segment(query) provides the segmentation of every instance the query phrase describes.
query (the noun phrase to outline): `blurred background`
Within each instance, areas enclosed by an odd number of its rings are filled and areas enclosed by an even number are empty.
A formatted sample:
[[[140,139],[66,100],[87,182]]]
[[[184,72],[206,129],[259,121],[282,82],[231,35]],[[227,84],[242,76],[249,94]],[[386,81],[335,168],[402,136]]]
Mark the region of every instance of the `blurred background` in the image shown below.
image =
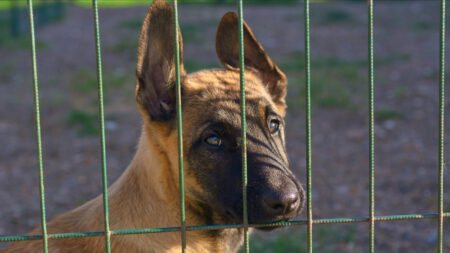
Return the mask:
[[[421,1],[375,1],[375,165],[376,215],[431,213],[437,211],[438,173],[438,106],[439,0]],[[368,216],[368,184],[367,27],[367,1],[324,1],[311,2],[312,116],[313,218]],[[98,133],[96,63],[91,0],[34,0],[37,40],[47,213],[49,219],[81,204],[101,193],[101,172]],[[0,0],[0,169],[0,235],[22,235],[40,223],[40,217],[35,135],[32,79],[26,1],[20,0]],[[134,99],[136,49],[139,31],[150,0],[99,0],[104,72],[109,183],[113,182],[124,170],[132,158],[140,131],[141,121]],[[289,78],[287,126],[287,143],[293,169],[301,182],[305,183],[304,39],[303,2],[295,0],[247,0],[244,10],[244,17],[268,53]],[[215,31],[222,14],[237,8],[230,0],[180,1],[179,15],[184,41],[185,66],[188,72],[220,66],[215,54]],[[376,223],[376,252],[435,252],[437,243],[437,222],[433,219]],[[369,224],[314,225],[315,252],[367,252]],[[256,233],[251,242],[252,252],[306,252],[306,228],[301,226],[288,228],[274,233]],[[450,172],[445,170],[445,210],[450,212]],[[450,221],[446,220],[444,248],[450,252]],[[446,117],[446,165],[450,130]]]

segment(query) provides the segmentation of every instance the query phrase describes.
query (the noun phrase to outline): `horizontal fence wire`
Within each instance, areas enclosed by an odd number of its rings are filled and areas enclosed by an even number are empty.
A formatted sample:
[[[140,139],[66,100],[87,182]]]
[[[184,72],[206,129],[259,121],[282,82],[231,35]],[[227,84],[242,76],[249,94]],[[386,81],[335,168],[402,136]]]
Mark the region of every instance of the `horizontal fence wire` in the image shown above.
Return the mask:
[[[439,177],[438,182],[439,186],[438,199],[438,252],[441,253],[443,252],[443,241],[444,227],[443,223],[444,209],[444,146],[444,120],[445,98],[445,0],[441,0],[440,17],[441,21],[440,28],[440,58],[439,81],[439,158]]]
[[[375,222],[382,222],[397,221],[412,220],[435,219],[439,217],[439,213],[426,213],[422,214],[403,214],[397,215],[375,216],[374,219]],[[164,227],[160,228],[149,228],[135,229],[111,230],[110,233],[112,236],[157,233],[174,232],[181,231],[181,227]],[[344,218],[335,218],[313,219],[312,224],[336,224],[353,223],[370,222],[370,217],[346,217]],[[104,231],[94,231],[92,232],[62,233],[48,234],[48,238],[54,239],[77,238],[100,236],[106,235]],[[303,219],[301,220],[297,220],[281,222],[258,224],[248,224],[248,227],[252,227],[256,228],[263,227],[282,227],[308,225],[308,219]],[[221,225],[210,225],[190,226],[186,226],[186,231],[201,230],[213,230],[233,228],[244,228],[244,224],[225,224]],[[7,242],[33,240],[38,240],[43,238],[42,235],[20,235],[18,236],[4,236],[0,237],[0,242]],[[441,216],[445,219],[450,219],[450,212],[446,212]]]
[[[183,144],[182,117],[181,87],[180,76],[180,43],[178,33],[179,33],[178,8],[178,4],[177,0],[174,0],[173,4],[174,6],[174,33],[175,41],[174,45],[175,61],[176,87],[177,124],[178,146],[178,160],[179,174],[180,208],[181,239],[182,252],[184,253],[186,250],[186,228],[185,205],[184,179]]]
[[[48,240],[46,219],[45,200],[45,188],[44,184],[43,163],[42,147],[41,134],[40,117],[39,96],[38,77],[37,70],[36,49],[34,20],[33,7],[33,0],[28,0],[28,12],[30,32],[31,46],[32,69],[33,73],[34,94],[35,118],[37,152],[39,172],[39,182],[40,202],[41,222],[41,226],[43,246],[43,252],[46,253],[48,252]]]
[[[105,244],[105,249],[106,253],[111,253],[110,240],[109,210],[108,197],[107,167],[106,154],[106,142],[105,129],[104,110],[103,87],[102,63],[101,54],[100,27],[99,23],[98,4],[98,0],[92,0],[93,8],[94,24],[95,40],[96,52],[97,68],[98,90],[99,121],[100,129],[100,145],[101,153],[102,173],[103,207],[104,214]]]

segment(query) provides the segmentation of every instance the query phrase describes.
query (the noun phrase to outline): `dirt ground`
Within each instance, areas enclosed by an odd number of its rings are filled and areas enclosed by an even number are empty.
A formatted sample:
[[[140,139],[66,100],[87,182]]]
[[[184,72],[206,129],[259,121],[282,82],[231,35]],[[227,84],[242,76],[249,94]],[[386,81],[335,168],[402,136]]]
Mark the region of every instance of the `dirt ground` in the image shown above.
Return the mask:
[[[404,3],[377,2],[375,8],[375,106],[377,119],[375,129],[375,211],[376,215],[431,213],[437,211],[438,175],[438,88],[439,3],[435,1]],[[311,4],[311,32],[313,103],[312,116],[313,218],[368,216],[368,172],[367,60],[367,7],[361,3]],[[47,213],[48,218],[77,206],[101,193],[101,178],[98,130],[96,121],[95,54],[91,9],[67,6],[65,19],[37,30],[39,73]],[[0,152],[0,235],[17,235],[26,233],[40,222],[32,84],[29,50],[19,44],[0,45],[0,142],[3,147]],[[110,184],[120,175],[132,158],[140,131],[141,121],[134,100],[134,75],[135,53],[140,23],[146,12],[146,6],[116,9],[101,9],[100,14],[105,82],[108,176]],[[287,74],[290,80],[288,93],[287,138],[292,167],[301,181],[305,183],[305,124],[304,115],[303,6],[247,6],[243,15],[269,54]],[[184,55],[186,68],[191,71],[218,66],[214,46],[215,29],[222,15],[235,6],[196,6],[180,6],[180,20],[185,43]],[[380,222],[376,224],[376,252],[434,252],[437,244],[437,224],[435,220]],[[368,224],[318,225],[314,227],[316,252],[367,252]],[[450,173],[445,169],[445,209],[450,212]],[[445,223],[445,250],[450,252],[450,220]],[[304,232],[299,232],[294,242],[301,245],[307,244]],[[447,126],[445,164],[448,164],[449,130]],[[301,252],[296,250],[277,251],[274,245],[267,252]],[[264,234],[256,238],[276,236]],[[447,88],[447,102],[450,93]]]

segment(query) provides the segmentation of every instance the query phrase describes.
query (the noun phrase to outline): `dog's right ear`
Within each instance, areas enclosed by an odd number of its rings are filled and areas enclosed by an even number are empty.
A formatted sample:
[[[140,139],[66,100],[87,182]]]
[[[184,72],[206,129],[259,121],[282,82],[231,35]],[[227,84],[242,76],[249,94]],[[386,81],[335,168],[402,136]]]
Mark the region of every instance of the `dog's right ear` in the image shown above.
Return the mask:
[[[140,36],[137,57],[137,76],[136,99],[140,106],[149,114],[150,120],[155,121],[166,121],[171,119],[174,114],[175,108],[175,56],[174,52],[175,38],[174,16],[172,7],[164,0],[155,0],[150,7],[144,21]],[[183,77],[185,73],[182,61],[182,42],[181,33],[179,33],[180,65],[181,76]]]
[[[245,66],[252,68],[258,71],[262,74],[264,83],[275,102],[283,112],[285,108],[285,101],[287,86],[287,80],[284,74],[265,52],[263,47],[257,40],[250,28],[244,20],[243,26],[244,44],[244,52]],[[235,12],[228,12],[223,16],[218,28],[216,38],[216,51],[220,61],[228,69],[235,70],[239,70],[239,57],[238,16]]]

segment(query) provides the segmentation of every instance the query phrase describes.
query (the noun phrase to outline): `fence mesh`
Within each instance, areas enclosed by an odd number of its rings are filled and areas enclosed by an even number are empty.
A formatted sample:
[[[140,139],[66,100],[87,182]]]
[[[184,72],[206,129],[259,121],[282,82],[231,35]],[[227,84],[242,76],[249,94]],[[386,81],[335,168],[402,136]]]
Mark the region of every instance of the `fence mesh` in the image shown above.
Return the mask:
[[[35,110],[35,119],[39,180],[41,215],[41,225],[42,235],[0,236],[0,242],[10,242],[28,240],[43,240],[43,252],[48,253],[48,239],[89,237],[94,236],[105,236],[105,252],[111,252],[111,236],[138,234],[159,233],[180,231],[183,253],[186,249],[186,232],[196,230],[214,230],[230,228],[244,228],[244,252],[250,252],[248,227],[259,227],[307,225],[307,244],[308,252],[313,252],[313,224],[327,224],[365,222],[369,222],[369,252],[375,252],[375,222],[403,220],[432,219],[438,219],[438,252],[443,253],[444,218],[450,218],[450,212],[444,213],[444,113],[445,61],[445,0],[441,0],[440,11],[440,21],[439,98],[439,150],[438,207],[436,213],[397,215],[375,216],[374,179],[375,160],[374,141],[374,30],[374,5],[373,0],[368,0],[368,78],[369,130],[369,213],[367,217],[359,217],[320,219],[313,219],[312,212],[312,170],[311,159],[312,155],[311,146],[311,90],[310,19],[309,0],[303,0],[304,8],[305,68],[306,98],[306,173],[307,195],[307,219],[263,224],[249,224],[247,209],[247,163],[246,148],[245,73],[243,27],[243,0],[237,0],[239,24],[240,88],[242,154],[243,224],[191,226],[186,226],[184,191],[183,144],[180,69],[180,52],[178,12],[178,0],[173,0],[175,34],[176,94],[178,137],[180,200],[180,227],[174,227],[110,230],[109,221],[109,216],[106,155],[106,145],[103,94],[102,63],[101,56],[98,0],[92,0],[94,20],[94,30],[97,61],[98,96],[102,173],[104,218],[104,231],[48,234],[46,220],[45,199],[39,102],[39,93],[36,54],[36,47],[33,11],[33,0],[27,0],[29,17]]]
[[[28,0],[29,23],[30,29],[31,48],[33,80],[34,88],[35,115],[36,138],[37,144],[37,151],[39,174],[39,186],[40,196],[41,218],[42,237],[43,243],[43,251],[46,253],[48,252],[48,239],[46,223],[45,198],[45,193],[44,182],[42,150],[41,131],[40,117],[39,100],[38,74],[37,69],[36,53],[35,32],[34,25],[33,4],[32,0]]]

